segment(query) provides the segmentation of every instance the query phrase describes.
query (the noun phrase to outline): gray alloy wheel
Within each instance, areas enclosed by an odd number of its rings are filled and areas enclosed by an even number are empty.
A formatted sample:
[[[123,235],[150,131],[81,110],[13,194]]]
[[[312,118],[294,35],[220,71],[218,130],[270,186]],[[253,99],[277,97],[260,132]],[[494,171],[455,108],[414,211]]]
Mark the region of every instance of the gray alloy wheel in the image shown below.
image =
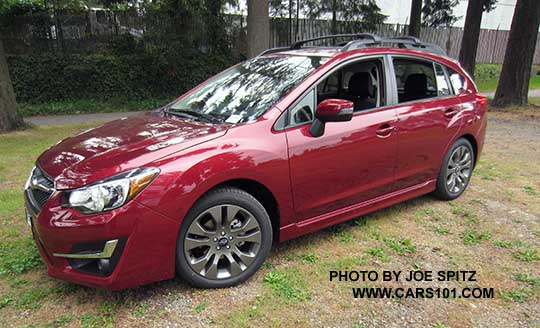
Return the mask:
[[[208,279],[222,279],[235,277],[242,273],[253,263],[257,256],[261,245],[261,227],[253,215],[245,208],[230,203],[209,208],[199,215],[189,226],[184,242],[184,254],[193,271]]]
[[[445,157],[437,179],[434,195],[443,200],[452,200],[460,196],[466,189],[470,181],[475,161],[475,154],[471,144],[466,138],[459,138],[450,148]]]
[[[471,152],[466,146],[458,146],[452,153],[449,159],[446,172],[446,182],[448,190],[451,193],[457,194],[463,191],[467,185],[471,176],[473,162]]]
[[[233,187],[221,187],[207,193],[195,203],[183,220],[178,236],[176,248],[176,267],[178,275],[195,287],[210,288],[220,288],[234,286],[248,279],[260,268],[270,251],[273,239],[273,231],[270,218],[264,206],[251,194],[241,189]]]

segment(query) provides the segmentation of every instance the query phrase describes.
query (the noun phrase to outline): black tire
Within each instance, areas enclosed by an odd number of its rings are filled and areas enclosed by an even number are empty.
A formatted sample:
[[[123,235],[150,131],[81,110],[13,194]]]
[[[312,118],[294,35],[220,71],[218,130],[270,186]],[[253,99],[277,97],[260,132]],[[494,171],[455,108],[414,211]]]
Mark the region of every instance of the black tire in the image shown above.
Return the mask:
[[[272,245],[273,235],[271,222],[268,213],[260,202],[250,194],[238,188],[224,187],[210,192],[204,196],[192,207],[182,223],[177,242],[176,259],[177,274],[193,286],[203,288],[221,288],[233,286],[245,281],[253,275],[260,267],[265,260],[269,253]],[[195,271],[190,264],[185,251],[186,238],[189,230],[191,235],[190,227],[192,223],[207,211],[221,205],[225,206],[230,205],[241,207],[251,214],[250,218],[256,219],[260,229],[260,243],[256,254],[253,261],[242,272],[237,275],[226,278],[220,278],[210,279]],[[236,246],[231,241],[232,249]],[[211,245],[210,249],[216,252]]]
[[[436,185],[436,189],[433,194],[438,198],[442,200],[451,200],[455,199],[461,195],[466,189],[470,181],[475,161],[475,155],[474,150],[470,142],[467,139],[461,138],[455,142],[449,150],[445,157],[437,179]],[[461,147],[464,147],[469,152],[470,156],[470,162],[468,178],[464,182],[462,187],[457,190],[450,190],[450,187],[447,182],[447,178],[453,173],[450,170],[449,166],[452,156],[456,150]]]

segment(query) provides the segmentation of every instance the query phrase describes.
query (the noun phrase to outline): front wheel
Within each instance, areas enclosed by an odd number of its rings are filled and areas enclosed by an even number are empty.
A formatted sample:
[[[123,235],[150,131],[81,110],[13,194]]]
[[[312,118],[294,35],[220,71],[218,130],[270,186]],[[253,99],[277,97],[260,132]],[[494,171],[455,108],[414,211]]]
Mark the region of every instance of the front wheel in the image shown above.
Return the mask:
[[[259,201],[247,192],[236,188],[222,188],[211,192],[198,201],[190,211],[182,224],[177,243],[177,271],[180,276],[196,287],[209,288],[219,288],[232,286],[244,281],[254,274],[264,261],[270,250],[272,242],[272,229],[269,217],[265,209]]]
[[[460,196],[466,189],[470,181],[474,164],[474,153],[473,148],[469,141],[463,138],[461,138],[454,143],[445,157],[437,180],[436,189],[434,193],[438,198],[445,200],[452,200]]]

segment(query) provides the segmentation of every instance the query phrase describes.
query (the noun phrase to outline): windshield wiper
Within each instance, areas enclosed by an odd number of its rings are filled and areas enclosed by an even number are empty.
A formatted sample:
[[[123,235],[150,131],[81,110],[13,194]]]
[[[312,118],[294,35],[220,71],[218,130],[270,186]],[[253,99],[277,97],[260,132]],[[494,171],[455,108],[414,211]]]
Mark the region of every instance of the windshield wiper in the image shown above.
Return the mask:
[[[188,118],[192,118],[201,119],[208,122],[213,123],[222,123],[224,122],[220,119],[216,117],[211,115],[190,110],[171,110],[167,108],[163,111],[166,113],[174,116]]]

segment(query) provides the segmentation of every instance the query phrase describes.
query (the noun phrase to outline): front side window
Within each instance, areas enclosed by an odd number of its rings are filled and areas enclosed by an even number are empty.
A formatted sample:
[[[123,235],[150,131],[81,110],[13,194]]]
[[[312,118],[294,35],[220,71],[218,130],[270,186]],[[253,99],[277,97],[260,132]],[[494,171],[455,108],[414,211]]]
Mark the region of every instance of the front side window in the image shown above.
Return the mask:
[[[190,94],[171,105],[167,110],[210,116],[224,122],[234,123],[254,121],[289,92],[317,68],[326,62],[328,58],[300,56],[275,56],[273,57],[259,57],[246,61],[211,79],[199,87]]]
[[[436,97],[438,96],[437,81],[432,63],[418,60],[397,58],[393,60],[398,93],[398,99],[400,103]]]
[[[372,109],[385,105],[384,72],[382,59],[370,59],[368,60],[363,60],[348,64],[337,70],[319,83],[317,87],[317,103],[327,99],[344,99],[354,102],[354,112]]]

